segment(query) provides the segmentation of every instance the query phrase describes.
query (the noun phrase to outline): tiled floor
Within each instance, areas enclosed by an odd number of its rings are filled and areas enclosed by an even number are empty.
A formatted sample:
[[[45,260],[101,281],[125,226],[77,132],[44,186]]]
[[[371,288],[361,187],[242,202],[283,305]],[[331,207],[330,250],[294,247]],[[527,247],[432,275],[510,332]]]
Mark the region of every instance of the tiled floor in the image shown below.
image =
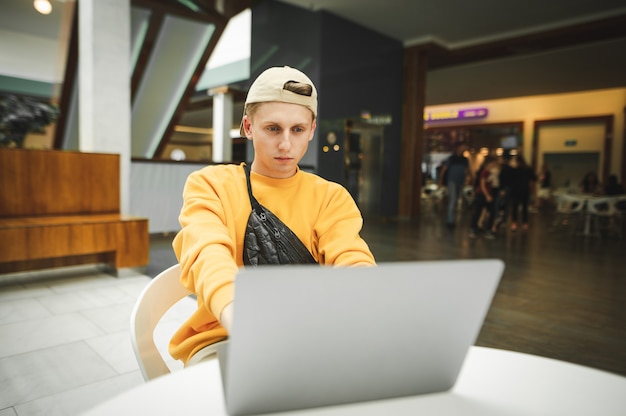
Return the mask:
[[[53,415],[76,415],[100,402],[143,382],[131,347],[129,331],[129,317],[136,298],[151,278],[133,270],[123,270],[119,278],[104,274],[94,267],[78,267],[55,272],[21,274],[18,281],[10,282],[11,276],[3,276],[0,291],[0,416]],[[194,306],[193,300],[186,299],[171,311],[154,336],[164,345],[183,314],[187,314]],[[182,367],[178,362],[170,362],[174,371]]]
[[[463,258],[502,258],[506,264],[505,272],[478,340],[477,345],[514,350],[568,361],[626,375],[626,276],[623,259],[626,252],[626,239],[583,237],[552,227],[553,215],[549,213],[533,214],[528,232],[512,232],[503,227],[495,240],[468,239],[468,212],[460,212],[457,228],[446,228],[442,209],[426,206],[419,220],[366,221],[363,233],[378,261],[439,260]],[[129,317],[136,298],[150,278],[176,261],[171,248],[171,236],[152,236],[150,264],[143,271],[124,270],[119,278],[104,274],[93,266],[34,273],[0,276],[0,416],[53,415],[74,415],[143,382],[130,345]],[[178,324],[195,306],[191,299],[186,299],[171,312],[156,333],[157,344],[165,345]],[[177,363],[170,363],[175,372],[182,367]]]

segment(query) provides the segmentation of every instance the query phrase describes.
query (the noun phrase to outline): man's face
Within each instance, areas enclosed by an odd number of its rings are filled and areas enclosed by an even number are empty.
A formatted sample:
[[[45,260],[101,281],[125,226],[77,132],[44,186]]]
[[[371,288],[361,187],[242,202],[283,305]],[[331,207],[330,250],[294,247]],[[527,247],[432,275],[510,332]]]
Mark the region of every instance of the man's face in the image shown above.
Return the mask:
[[[308,108],[300,105],[280,102],[270,102],[259,105],[252,116],[244,115],[243,122],[244,130],[248,139],[252,140],[255,153],[254,160],[252,164],[252,171],[265,176],[276,178],[288,178],[295,174],[297,165],[304,155],[313,136],[316,125],[311,112]]]

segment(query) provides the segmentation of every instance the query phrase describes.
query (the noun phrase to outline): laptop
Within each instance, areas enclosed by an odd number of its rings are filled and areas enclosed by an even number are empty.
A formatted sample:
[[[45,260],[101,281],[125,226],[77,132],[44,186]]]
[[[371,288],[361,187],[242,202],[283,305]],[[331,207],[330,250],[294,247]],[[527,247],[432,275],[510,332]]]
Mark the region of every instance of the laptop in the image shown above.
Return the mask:
[[[476,340],[504,269],[504,262],[495,259],[380,263],[375,267],[336,267],[309,265],[284,265],[242,269],[236,277],[232,330],[229,339],[218,351],[227,412],[234,416],[293,410],[446,391],[453,387],[469,348]]]

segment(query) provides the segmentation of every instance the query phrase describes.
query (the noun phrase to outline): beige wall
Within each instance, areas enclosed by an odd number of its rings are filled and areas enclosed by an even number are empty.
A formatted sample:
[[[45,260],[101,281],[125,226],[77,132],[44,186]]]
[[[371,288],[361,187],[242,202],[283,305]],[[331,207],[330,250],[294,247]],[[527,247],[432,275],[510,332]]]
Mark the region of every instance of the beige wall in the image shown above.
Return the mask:
[[[523,121],[524,125],[523,152],[526,159],[530,161],[532,156],[532,136],[535,121],[557,119],[597,116],[613,115],[615,120],[613,128],[614,136],[612,147],[612,157],[610,165],[610,172],[619,175],[621,170],[622,149],[624,145],[624,109],[626,105],[626,88],[598,90],[575,93],[521,97],[489,101],[457,103],[438,106],[430,106],[426,108],[426,112],[442,112],[466,108],[487,107],[489,111],[487,118],[470,124],[513,122]],[[586,142],[584,146],[597,146]],[[563,151],[572,150],[564,147]]]
[[[601,168],[604,162],[604,156],[603,151],[604,147],[605,127],[605,123],[600,122],[587,125],[552,125],[542,126],[539,130],[538,135],[540,139],[539,142],[537,166],[543,165],[543,153],[549,153],[591,152],[600,154],[599,169],[596,173],[601,177]],[[569,140],[575,140],[577,145],[570,147],[564,145]]]

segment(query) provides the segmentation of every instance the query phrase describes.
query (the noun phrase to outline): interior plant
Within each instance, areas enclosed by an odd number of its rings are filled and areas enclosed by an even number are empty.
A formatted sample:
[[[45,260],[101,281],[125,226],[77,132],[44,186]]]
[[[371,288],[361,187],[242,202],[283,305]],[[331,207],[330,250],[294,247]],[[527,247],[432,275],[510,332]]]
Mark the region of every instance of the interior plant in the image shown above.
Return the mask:
[[[0,96],[0,147],[23,147],[24,140],[27,133],[40,130],[57,119],[59,115],[59,110],[57,106],[28,97],[13,95],[8,95]]]

